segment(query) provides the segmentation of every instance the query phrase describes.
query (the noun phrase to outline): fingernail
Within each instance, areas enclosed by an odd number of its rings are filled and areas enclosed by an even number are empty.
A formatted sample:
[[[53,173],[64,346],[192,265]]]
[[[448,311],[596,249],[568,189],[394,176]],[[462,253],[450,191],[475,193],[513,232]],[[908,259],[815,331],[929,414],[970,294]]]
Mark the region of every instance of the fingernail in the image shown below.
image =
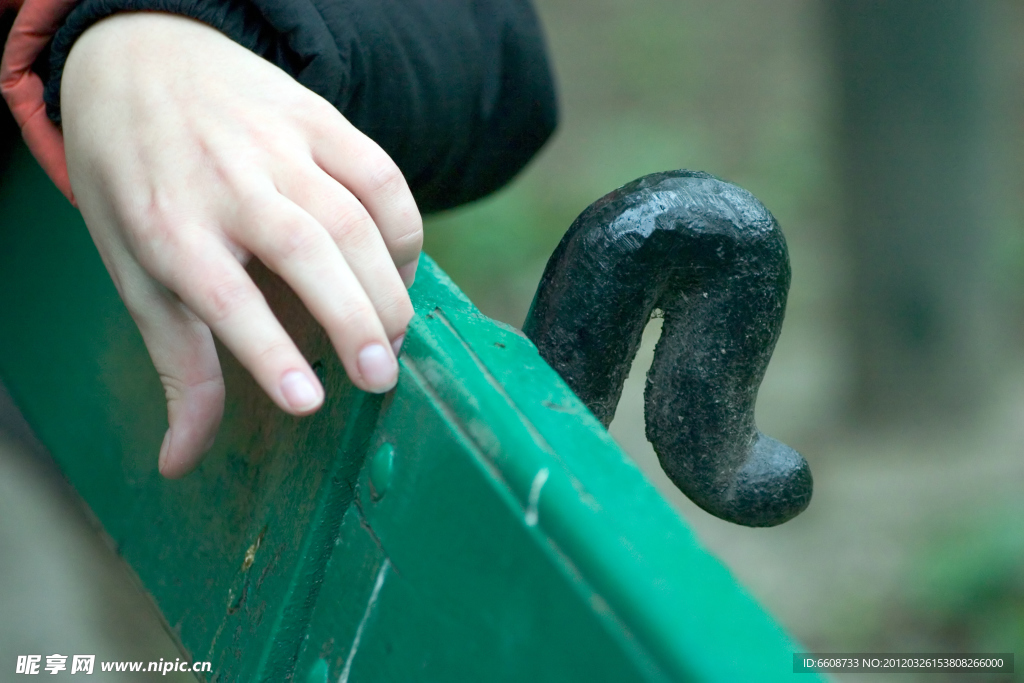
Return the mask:
[[[171,438],[171,431],[169,428],[165,433],[159,453],[158,464],[158,469],[162,471],[163,470],[169,449]]]
[[[366,383],[375,392],[382,393],[391,389],[397,381],[397,365],[392,355],[387,353],[386,349],[381,344],[372,344],[362,349],[359,353],[357,361],[359,371]]]
[[[287,373],[281,381],[281,389],[287,403],[293,410],[302,411],[312,408],[319,402],[319,393],[305,374],[299,371],[294,370]]]
[[[413,285],[418,264],[418,260],[415,260],[399,268],[398,267],[398,272],[406,287],[409,288]]]
[[[405,337],[404,333],[397,337],[391,342],[391,346],[394,352],[396,359],[399,355]]]

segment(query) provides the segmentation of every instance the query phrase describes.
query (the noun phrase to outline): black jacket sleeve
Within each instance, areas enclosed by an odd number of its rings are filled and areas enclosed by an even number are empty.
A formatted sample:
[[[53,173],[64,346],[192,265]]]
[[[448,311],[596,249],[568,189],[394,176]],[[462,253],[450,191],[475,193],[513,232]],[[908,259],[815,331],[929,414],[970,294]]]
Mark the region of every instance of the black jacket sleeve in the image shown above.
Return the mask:
[[[529,0],[81,0],[52,40],[45,95],[48,116],[60,124],[60,81],[65,61],[75,40],[91,25],[115,12],[145,10],[178,13],[206,23],[281,67],[299,82],[335,104],[345,117],[384,148],[404,172],[422,212],[444,210],[481,197],[504,185],[527,163],[552,133],[556,122],[556,97],[541,30]]]

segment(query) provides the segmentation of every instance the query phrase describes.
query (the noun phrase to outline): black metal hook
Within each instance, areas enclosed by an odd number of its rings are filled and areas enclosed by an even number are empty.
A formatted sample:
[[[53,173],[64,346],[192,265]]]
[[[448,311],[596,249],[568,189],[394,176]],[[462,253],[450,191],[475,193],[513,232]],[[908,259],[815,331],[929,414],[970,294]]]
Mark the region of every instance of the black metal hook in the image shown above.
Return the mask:
[[[645,389],[646,432],[668,477],[693,501],[716,517],[747,526],[771,526],[785,522],[805,509],[811,498],[813,478],[802,455],[757,430],[753,419],[756,395],[781,329],[790,279],[788,253],[784,237],[772,214],[749,192],[704,173],[681,170],[647,175],[614,191],[592,204],[576,219],[549,260],[522,331],[605,426],[610,423],[646,323],[660,311],[665,320]]]

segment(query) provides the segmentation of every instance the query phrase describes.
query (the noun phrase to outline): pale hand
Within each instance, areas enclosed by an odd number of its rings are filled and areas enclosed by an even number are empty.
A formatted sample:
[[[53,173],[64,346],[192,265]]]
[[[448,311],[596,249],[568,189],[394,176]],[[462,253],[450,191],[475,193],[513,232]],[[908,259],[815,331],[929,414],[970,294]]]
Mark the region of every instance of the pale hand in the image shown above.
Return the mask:
[[[402,174],[385,152],[346,120],[332,105],[271,64],[204,24],[182,17],[155,13],[126,13],[107,18],[84,32],[70,53],[62,79],[62,118],[69,174],[77,203],[113,281],[141,332],[166,392],[169,424],[158,462],[163,475],[176,478],[193,469],[212,442],[223,416],[224,384],[211,330],[238,359],[277,405],[294,416],[313,413],[323,402],[323,388],[243,267],[253,255],[284,279],[327,332],[353,383],[370,392],[388,391],[397,380],[396,352],[413,313],[406,286],[411,284],[422,243],[422,220]]]

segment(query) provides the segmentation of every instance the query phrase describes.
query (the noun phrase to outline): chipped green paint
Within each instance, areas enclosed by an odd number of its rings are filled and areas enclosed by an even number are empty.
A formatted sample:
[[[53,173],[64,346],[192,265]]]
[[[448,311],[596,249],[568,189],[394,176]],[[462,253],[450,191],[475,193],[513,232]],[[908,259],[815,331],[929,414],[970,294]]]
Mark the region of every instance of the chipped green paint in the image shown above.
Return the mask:
[[[325,337],[280,282],[257,264],[249,269],[278,315],[323,379],[328,395],[323,409],[310,418],[295,419],[277,411],[229,355],[221,352],[229,394],[225,420],[214,449],[194,475],[168,482],[156,473],[156,456],[165,426],[163,393],[140,339],[106,275],[78,215],[53,188],[22,147],[0,185],[0,371],[29,420],[158,605],[172,634],[193,659],[213,661],[215,681],[591,681],[788,680],[796,646],[699,545],[687,527],[523,337],[483,316],[426,256],[412,292],[417,312],[403,347],[399,386],[384,398],[354,391]]]

